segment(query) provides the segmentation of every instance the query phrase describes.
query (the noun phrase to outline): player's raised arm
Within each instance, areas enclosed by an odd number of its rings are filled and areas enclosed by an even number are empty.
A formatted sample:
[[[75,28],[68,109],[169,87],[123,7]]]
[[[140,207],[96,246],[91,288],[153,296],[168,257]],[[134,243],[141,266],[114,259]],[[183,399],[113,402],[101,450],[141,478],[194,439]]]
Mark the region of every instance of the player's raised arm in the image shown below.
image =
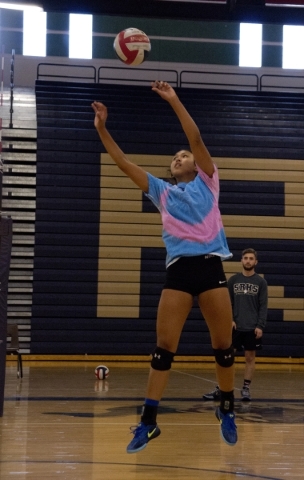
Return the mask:
[[[118,167],[143,191],[147,193],[149,186],[147,172],[137,165],[128,160],[128,159],[109,133],[106,127],[106,122],[108,114],[106,106],[99,102],[94,101],[91,105],[95,113],[94,125],[105,148]]]
[[[190,147],[194,157],[195,161],[199,166],[208,176],[212,177],[214,170],[214,165],[208,150],[203,141],[199,130],[196,124],[178,97],[174,89],[166,82],[158,81],[152,83],[152,90],[156,92],[165,100],[170,104],[177,116],[187,137]]]

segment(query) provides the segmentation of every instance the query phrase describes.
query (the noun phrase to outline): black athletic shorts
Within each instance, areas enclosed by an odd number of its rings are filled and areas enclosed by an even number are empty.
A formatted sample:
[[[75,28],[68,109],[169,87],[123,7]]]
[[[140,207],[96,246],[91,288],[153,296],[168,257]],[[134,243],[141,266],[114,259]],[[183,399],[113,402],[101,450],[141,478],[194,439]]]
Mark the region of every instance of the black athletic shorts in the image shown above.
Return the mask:
[[[194,296],[196,296],[205,291],[217,288],[226,287],[227,289],[227,280],[223,269],[221,257],[210,255],[202,255],[198,256],[181,257],[167,268],[164,289],[172,289],[186,292]]]
[[[241,331],[233,329],[233,337],[232,342],[234,347],[236,351],[249,350],[249,351],[260,350],[262,347],[262,338],[257,339],[254,330],[248,331]]]

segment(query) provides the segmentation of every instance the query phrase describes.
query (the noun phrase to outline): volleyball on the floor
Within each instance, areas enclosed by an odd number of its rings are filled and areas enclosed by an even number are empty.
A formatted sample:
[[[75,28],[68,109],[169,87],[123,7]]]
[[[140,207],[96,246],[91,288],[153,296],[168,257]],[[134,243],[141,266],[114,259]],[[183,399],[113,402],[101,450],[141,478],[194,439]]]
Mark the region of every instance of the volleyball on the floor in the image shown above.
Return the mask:
[[[104,365],[100,365],[95,368],[95,375],[98,380],[103,380],[107,378],[109,374],[109,368]]]
[[[149,37],[142,31],[136,28],[128,28],[118,33],[114,41],[114,49],[119,59],[126,64],[132,66],[136,66],[140,64],[145,61],[151,49],[151,45]]]

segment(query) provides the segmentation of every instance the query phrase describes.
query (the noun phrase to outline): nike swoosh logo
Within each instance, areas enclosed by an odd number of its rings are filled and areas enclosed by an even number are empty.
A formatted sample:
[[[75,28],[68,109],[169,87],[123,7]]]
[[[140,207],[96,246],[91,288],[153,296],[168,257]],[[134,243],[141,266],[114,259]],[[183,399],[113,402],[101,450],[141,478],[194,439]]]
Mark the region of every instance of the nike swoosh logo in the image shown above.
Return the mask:
[[[156,428],[154,428],[150,433],[149,431],[147,435],[148,437],[150,439],[152,435],[153,435],[156,430]]]
[[[226,283],[226,281],[219,281],[219,285],[220,284]]]

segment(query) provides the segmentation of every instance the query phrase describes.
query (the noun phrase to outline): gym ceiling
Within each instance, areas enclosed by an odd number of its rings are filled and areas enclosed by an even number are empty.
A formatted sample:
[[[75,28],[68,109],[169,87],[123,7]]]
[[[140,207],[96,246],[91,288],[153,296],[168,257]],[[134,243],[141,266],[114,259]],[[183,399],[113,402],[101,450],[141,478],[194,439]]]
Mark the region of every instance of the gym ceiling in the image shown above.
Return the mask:
[[[228,22],[274,23],[294,25],[304,25],[304,0],[36,0],[7,0],[11,3],[33,4],[40,5],[46,12],[58,12],[79,13],[112,15],[141,17],[185,19],[197,19]]]

